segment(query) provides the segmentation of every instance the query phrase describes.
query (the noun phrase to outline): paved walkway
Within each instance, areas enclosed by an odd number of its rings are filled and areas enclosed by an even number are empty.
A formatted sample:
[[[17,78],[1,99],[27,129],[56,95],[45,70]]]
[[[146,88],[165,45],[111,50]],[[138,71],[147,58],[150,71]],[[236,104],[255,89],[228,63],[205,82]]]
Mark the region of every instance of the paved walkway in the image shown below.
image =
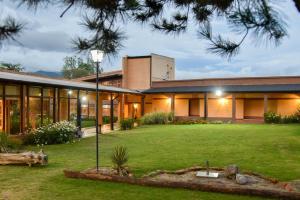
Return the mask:
[[[90,127],[88,128],[82,128],[83,134],[83,138],[95,136],[96,134],[96,127]],[[101,133],[103,134],[106,134],[112,132],[112,130],[110,128],[110,124],[104,124],[106,125],[102,125],[101,129]],[[114,126],[114,130],[119,130],[119,126],[118,123],[115,123]]]

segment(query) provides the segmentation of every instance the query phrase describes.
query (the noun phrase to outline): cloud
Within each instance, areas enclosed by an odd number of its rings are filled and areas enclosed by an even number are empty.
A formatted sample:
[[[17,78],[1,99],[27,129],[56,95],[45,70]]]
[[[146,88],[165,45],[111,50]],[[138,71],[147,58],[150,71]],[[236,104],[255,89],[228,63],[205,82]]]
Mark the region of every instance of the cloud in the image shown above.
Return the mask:
[[[71,38],[67,33],[60,31],[53,31],[43,32],[37,31],[29,32],[27,31],[19,37],[18,42],[20,43],[15,43],[12,45],[20,45],[25,47],[29,49],[36,50],[52,52],[52,51],[57,52],[70,52],[71,48]]]

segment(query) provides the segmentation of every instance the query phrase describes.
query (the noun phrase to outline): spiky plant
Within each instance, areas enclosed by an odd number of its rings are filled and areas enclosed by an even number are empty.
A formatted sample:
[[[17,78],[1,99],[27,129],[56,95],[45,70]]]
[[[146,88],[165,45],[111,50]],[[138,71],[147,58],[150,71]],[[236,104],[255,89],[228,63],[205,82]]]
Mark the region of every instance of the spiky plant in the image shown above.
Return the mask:
[[[114,151],[111,156],[112,163],[114,164],[114,168],[116,169],[118,174],[121,176],[127,175],[128,174],[126,168],[125,170],[125,165],[128,161],[128,157],[127,148],[123,146],[116,146],[114,149]]]

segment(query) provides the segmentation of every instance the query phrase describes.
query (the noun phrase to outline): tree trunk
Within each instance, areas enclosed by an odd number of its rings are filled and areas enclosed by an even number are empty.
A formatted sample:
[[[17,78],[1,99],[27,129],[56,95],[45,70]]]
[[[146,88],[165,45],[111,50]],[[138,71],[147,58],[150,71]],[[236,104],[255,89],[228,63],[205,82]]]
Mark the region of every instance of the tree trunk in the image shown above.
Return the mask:
[[[30,166],[35,164],[40,165],[46,165],[48,162],[48,156],[41,151],[38,153],[33,152],[15,153],[0,153],[0,165],[28,165]]]

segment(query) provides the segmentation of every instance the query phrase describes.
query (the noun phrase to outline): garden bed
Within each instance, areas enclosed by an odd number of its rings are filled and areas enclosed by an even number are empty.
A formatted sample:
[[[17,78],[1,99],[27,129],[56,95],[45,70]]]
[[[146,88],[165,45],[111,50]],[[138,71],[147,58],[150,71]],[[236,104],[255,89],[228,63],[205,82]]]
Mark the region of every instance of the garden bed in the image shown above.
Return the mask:
[[[119,176],[112,170],[108,168],[101,168],[97,174],[96,169],[87,170],[80,172],[64,170],[65,177],[105,181],[125,183],[137,185],[161,187],[180,188],[203,191],[235,194],[268,197],[283,199],[300,199],[300,190],[299,185],[294,182],[282,182],[262,176],[258,174],[247,172],[243,174],[250,180],[248,184],[243,185],[239,184],[234,180],[226,178],[224,174],[224,169],[220,168],[210,168],[211,172],[219,172],[219,178],[201,178],[196,176],[197,171],[201,170],[205,170],[205,168],[199,167],[194,167],[176,171],[155,171],[140,178],[136,178],[133,176]]]

